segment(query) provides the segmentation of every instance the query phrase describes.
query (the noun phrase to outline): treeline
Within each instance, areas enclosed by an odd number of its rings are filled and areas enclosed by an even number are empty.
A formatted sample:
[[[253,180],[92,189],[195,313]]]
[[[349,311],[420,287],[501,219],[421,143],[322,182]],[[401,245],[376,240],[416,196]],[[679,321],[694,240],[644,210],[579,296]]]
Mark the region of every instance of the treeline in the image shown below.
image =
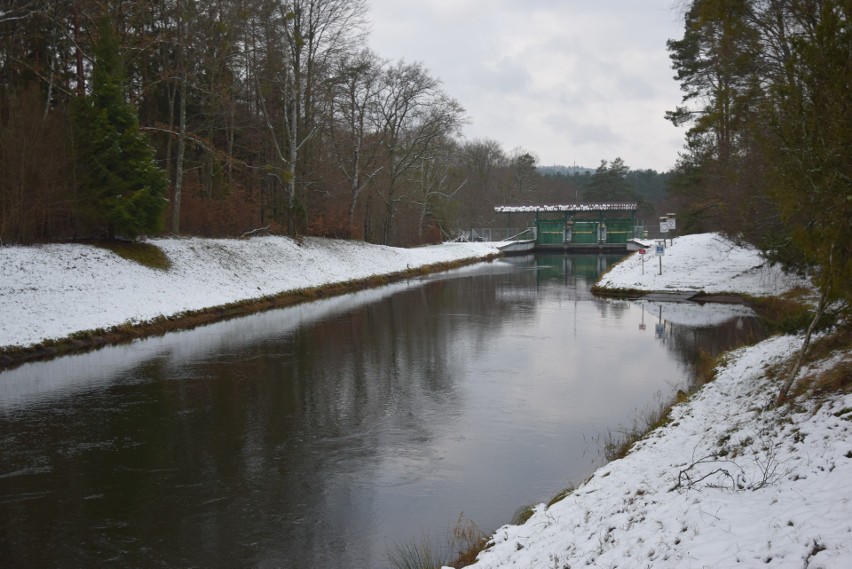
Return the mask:
[[[21,243],[68,238],[166,232],[205,235],[237,235],[255,229],[361,238],[380,243],[409,244],[436,240],[459,225],[475,223],[488,214],[491,199],[504,199],[532,175],[535,160],[528,154],[508,159],[498,145],[488,141],[460,144],[458,136],[465,118],[463,109],[419,63],[388,62],[365,48],[366,10],[364,0],[218,1],[167,0],[159,2],[37,1],[8,3],[0,14],[0,209],[0,240]],[[167,174],[167,183],[137,175],[149,167],[139,146],[139,133],[154,147],[156,166]]]
[[[671,174],[666,172],[661,173],[651,169],[639,170],[631,170],[621,157],[616,157],[612,161],[602,160],[600,164],[594,171],[588,170],[571,173],[561,173],[555,168],[541,168],[545,173],[538,182],[539,188],[536,193],[536,203],[548,203],[552,204],[582,202],[588,203],[603,202],[634,202],[638,204],[638,216],[647,226],[656,222],[656,216],[666,213],[671,204],[668,193],[668,187]]]
[[[852,217],[852,34],[849,21],[852,4],[847,0],[693,0],[686,5],[684,36],[667,44],[684,96],[683,105],[666,115],[675,125],[688,124],[687,144],[671,180],[671,192],[678,201],[679,225],[687,230],[723,229],[759,245],[776,259],[801,268],[812,268],[823,293],[823,303],[842,298],[848,309],[852,279],[850,225]]]
[[[368,14],[365,0],[163,0],[148,2],[121,0],[21,0],[2,3],[0,19],[0,241],[14,243],[166,233],[232,237],[260,229],[281,233],[326,235],[402,246],[436,241],[469,229],[494,224],[493,205],[596,198],[586,187],[601,173],[574,180],[539,176],[535,154],[519,149],[508,153],[492,140],[462,141],[460,131],[467,118],[461,106],[421,64],[386,60],[367,49]]]

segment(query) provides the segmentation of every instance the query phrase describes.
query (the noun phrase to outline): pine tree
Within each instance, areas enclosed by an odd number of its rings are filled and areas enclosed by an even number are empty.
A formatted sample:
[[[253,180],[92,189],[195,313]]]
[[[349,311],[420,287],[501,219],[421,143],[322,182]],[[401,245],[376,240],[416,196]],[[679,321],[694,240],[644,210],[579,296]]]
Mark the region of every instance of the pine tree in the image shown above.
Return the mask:
[[[73,126],[77,158],[78,212],[90,229],[112,238],[118,235],[132,238],[159,230],[166,201],[164,195],[167,185],[167,176],[155,163],[154,151],[140,131],[138,118],[134,107],[126,101],[124,93],[125,79],[123,64],[116,35],[109,20],[105,18],[99,24],[99,37],[94,47],[95,62],[93,70],[91,95],[76,100],[73,109]]]
[[[626,179],[629,169],[621,158],[617,156],[610,165],[606,160],[602,160],[584,193],[584,199],[589,202],[613,202],[636,201],[636,196]]]

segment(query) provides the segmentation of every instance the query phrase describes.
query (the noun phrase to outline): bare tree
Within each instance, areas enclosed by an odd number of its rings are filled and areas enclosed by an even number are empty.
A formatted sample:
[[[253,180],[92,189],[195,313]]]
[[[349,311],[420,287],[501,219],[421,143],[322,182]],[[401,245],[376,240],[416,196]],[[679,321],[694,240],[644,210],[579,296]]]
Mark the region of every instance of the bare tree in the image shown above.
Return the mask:
[[[333,62],[351,49],[362,36],[362,28],[366,11],[365,0],[285,0],[279,4],[283,36],[285,40],[287,71],[283,88],[287,110],[284,114],[284,138],[286,142],[286,174],[284,178],[288,202],[287,207],[288,232],[294,233],[297,201],[298,182],[306,183],[304,171],[299,172],[299,164],[307,162],[304,158],[309,144],[321,127],[318,91],[331,70]]]
[[[329,108],[332,119],[329,123],[329,140],[337,168],[343,173],[349,188],[348,224],[352,227],[359,197],[371,180],[383,169],[378,163],[380,147],[378,137],[370,130],[379,94],[382,61],[372,51],[364,50],[351,57],[345,57],[337,65]]]
[[[391,242],[394,215],[397,205],[404,197],[401,191],[404,179],[428,154],[432,147],[445,137],[456,135],[464,121],[464,111],[460,105],[441,91],[439,81],[429,75],[420,63],[407,64],[402,60],[386,69],[377,109],[378,131],[384,151],[387,169],[385,186],[376,190],[385,205],[381,241],[384,245]]]

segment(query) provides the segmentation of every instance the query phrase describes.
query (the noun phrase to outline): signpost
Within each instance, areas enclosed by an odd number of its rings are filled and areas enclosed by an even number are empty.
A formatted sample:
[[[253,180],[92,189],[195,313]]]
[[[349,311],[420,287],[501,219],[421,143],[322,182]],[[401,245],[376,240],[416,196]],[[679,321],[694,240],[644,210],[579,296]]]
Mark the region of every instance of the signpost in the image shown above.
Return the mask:
[[[668,229],[672,231],[676,230],[676,214],[674,213],[668,213],[667,215]]]
[[[662,275],[662,258],[665,252],[665,239],[661,240],[657,240],[655,247],[655,254],[659,259],[659,275]]]
[[[644,248],[643,248],[638,251],[641,257],[641,264],[642,274],[644,274],[644,267],[646,251]]]
[[[670,232],[671,246],[673,243],[674,233],[676,229],[676,213],[668,213],[667,218],[668,232]]]

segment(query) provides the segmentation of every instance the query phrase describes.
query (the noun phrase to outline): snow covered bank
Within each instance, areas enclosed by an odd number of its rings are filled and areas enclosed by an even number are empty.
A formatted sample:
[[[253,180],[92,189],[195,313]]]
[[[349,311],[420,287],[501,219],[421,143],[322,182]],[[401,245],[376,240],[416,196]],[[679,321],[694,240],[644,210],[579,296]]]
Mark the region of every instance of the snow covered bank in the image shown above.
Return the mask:
[[[481,258],[500,253],[494,246],[480,243],[458,243],[412,249],[404,249],[365,244],[361,242],[306,238],[299,243],[285,237],[262,237],[245,240],[183,239],[159,239],[149,241],[164,251],[173,265],[165,272],[148,268],[124,259],[109,251],[88,245],[62,244],[27,247],[0,247],[0,347],[33,345],[48,339],[60,339],[79,331],[107,328],[129,322],[143,322],[156,318],[309,288],[391,274],[429,265]]]
[[[709,293],[738,293],[758,296],[777,295],[798,286],[807,286],[807,282],[799,277],[786,273],[778,266],[772,267],[760,255],[759,251],[753,247],[737,245],[718,233],[709,233],[676,237],[672,246],[666,246],[662,260],[662,275],[659,274],[659,260],[653,247],[644,255],[644,271],[642,267],[643,256],[636,252],[614,267],[598,284],[599,288],[612,290],[625,289],[660,291],[703,291]]]
[[[800,338],[778,337],[734,353],[717,378],[689,401],[673,408],[670,423],[636,445],[628,456],[604,466],[570,496],[548,508],[539,504],[534,515],[522,526],[504,526],[493,535],[493,546],[481,554],[474,568],[653,567],[770,567],[844,569],[852,565],[852,395],[841,395],[778,410],[762,411],[777,392],[777,384],[765,378],[766,367],[780,361],[799,346]]]
[[[805,400],[777,409],[768,409],[779,388],[778,380],[768,379],[770,369],[795,353],[802,343],[801,337],[779,336],[729,354],[714,381],[671,411],[669,422],[635,445],[626,457],[604,466],[568,497],[550,507],[540,504],[526,524],[502,526],[491,538],[492,544],[471,567],[475,569],[601,567],[693,567],[700,568],[761,567],[848,569],[852,561],[852,394],[838,394]],[[663,258],[663,276],[659,276],[652,250],[643,275],[640,255],[633,255],[605,275],[601,284],[609,289],[686,290],[773,295],[807,283],[766,265],[754,249],[738,247],[716,234],[678,237]],[[800,378],[852,361],[852,351],[845,349],[801,372]],[[688,321],[700,307],[689,304],[660,303],[648,306]]]

